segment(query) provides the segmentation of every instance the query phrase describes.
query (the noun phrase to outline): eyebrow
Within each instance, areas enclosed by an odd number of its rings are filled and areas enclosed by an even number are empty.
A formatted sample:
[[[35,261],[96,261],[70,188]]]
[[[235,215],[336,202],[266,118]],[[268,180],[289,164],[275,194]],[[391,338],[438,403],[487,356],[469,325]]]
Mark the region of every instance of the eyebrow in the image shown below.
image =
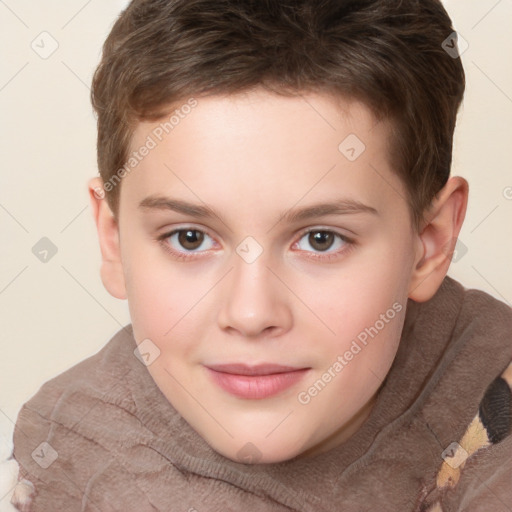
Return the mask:
[[[280,219],[290,223],[298,222],[318,217],[330,215],[339,215],[363,213],[368,213],[379,216],[379,212],[374,208],[355,200],[349,199],[340,199],[335,201],[315,204],[305,207],[297,209],[291,209],[282,213]],[[193,204],[185,201],[167,197],[151,195],[145,198],[139,204],[139,208],[149,210],[169,210],[173,211],[197,218],[211,218],[216,217],[222,220],[221,216],[216,213],[212,208],[206,205]]]

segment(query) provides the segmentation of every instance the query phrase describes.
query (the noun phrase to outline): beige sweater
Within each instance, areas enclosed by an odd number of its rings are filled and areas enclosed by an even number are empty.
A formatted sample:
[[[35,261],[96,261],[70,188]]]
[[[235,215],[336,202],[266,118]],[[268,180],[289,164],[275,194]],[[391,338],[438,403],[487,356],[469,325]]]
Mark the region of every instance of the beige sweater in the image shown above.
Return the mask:
[[[462,511],[503,512],[512,511],[512,438],[511,431],[512,341],[512,309],[481,291],[467,290],[448,277],[434,298],[423,305],[409,301],[400,348],[369,418],[348,441],[330,451],[308,459],[298,459],[275,464],[254,465],[231,461],[214,451],[174,409],[159,390],[147,370],[134,355],[135,343],[130,325],[122,329],[98,353],[44,384],[39,391],[20,411],[14,435],[14,454],[21,466],[21,476],[31,481],[37,490],[30,510],[50,512],[171,511],[181,512],[248,511],[353,512]]]

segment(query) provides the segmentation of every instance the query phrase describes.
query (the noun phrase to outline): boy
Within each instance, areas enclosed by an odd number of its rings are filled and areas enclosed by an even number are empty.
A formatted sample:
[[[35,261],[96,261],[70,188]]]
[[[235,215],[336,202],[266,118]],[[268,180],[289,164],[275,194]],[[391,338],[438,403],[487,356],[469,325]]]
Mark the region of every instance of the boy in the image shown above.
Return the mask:
[[[140,511],[282,511],[387,510],[394,511],[511,510],[510,472],[512,468],[510,334],[512,313],[506,305],[479,291],[466,289],[446,275],[466,210],[468,186],[464,179],[450,176],[453,129],[465,86],[461,60],[444,49],[457,47],[449,16],[438,1],[332,1],[134,0],[118,19],[107,39],[93,82],[92,101],[98,116],[98,161],[101,176],[88,184],[102,255],[101,281],[114,297],[128,300],[131,321],[97,354],[45,384],[20,412],[13,440],[21,477],[34,486],[31,511]]]

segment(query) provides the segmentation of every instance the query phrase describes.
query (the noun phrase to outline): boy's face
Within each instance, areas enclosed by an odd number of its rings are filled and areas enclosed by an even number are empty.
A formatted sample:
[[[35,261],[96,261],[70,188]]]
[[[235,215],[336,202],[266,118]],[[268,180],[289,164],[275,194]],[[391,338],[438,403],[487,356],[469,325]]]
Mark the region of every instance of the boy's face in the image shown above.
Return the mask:
[[[319,453],[339,444],[359,428],[370,412],[377,392],[391,365],[398,347],[413,268],[418,261],[419,245],[410,221],[405,188],[387,161],[389,125],[377,122],[364,105],[352,102],[335,103],[328,95],[314,94],[290,98],[259,91],[239,95],[198,98],[198,103],[166,135],[159,122],[138,124],[130,150],[151,147],[135,168],[123,179],[119,215],[120,244],[125,286],[136,340],[147,344],[154,359],[147,368],[160,389],[181,415],[214,449],[232,460],[266,463]],[[215,365],[283,365],[298,370],[277,375],[237,376],[208,369]],[[338,212],[311,211],[312,205],[339,203]],[[172,206],[188,204],[186,212],[165,206]],[[207,206],[216,216],[199,215]]]

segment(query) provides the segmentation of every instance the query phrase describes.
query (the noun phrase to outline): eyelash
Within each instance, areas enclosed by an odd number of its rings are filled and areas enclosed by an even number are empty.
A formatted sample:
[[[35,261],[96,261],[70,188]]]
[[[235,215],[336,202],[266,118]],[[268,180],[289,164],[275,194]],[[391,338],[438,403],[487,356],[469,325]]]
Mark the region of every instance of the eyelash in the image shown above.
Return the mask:
[[[311,229],[308,229],[300,233],[298,240],[299,241],[306,235],[310,233],[316,233],[320,232],[333,234],[341,239],[345,243],[345,247],[333,253],[312,253],[307,257],[314,260],[329,261],[339,258],[341,254],[343,254],[353,249],[356,243],[353,239],[336,231],[330,229],[315,228]],[[185,231],[193,231],[205,234],[211,238],[214,238],[204,231],[191,226],[170,231],[159,236],[156,239],[162,246],[166,252],[170,253],[175,258],[186,261],[196,258],[196,252],[182,252],[171,249],[167,241],[172,235]]]

